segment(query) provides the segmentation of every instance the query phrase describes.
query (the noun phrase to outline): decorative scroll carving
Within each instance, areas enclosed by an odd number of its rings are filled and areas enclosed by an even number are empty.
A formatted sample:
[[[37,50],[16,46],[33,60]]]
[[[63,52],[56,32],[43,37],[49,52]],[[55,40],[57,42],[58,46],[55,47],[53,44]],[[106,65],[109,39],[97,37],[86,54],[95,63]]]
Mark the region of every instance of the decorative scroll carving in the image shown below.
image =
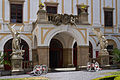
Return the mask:
[[[75,21],[76,22],[77,21],[77,17],[72,15],[64,14],[65,15],[59,14],[55,15],[54,15],[51,21],[53,22],[53,24],[58,26],[62,24],[67,25],[67,24],[76,25]]]

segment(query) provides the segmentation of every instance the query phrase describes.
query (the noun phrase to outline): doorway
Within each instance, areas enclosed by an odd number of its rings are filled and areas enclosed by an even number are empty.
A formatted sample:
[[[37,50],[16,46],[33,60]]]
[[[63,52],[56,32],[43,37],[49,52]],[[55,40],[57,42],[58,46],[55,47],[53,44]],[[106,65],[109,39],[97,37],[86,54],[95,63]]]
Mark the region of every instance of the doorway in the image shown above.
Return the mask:
[[[93,57],[93,47],[91,42],[89,40],[89,58],[92,59]]]
[[[74,67],[77,67],[77,42],[75,42],[73,48],[73,61]]]
[[[63,48],[62,44],[59,40],[55,39],[52,39],[50,43],[50,46],[49,55],[50,53],[49,58],[50,64],[50,68],[59,68],[63,66]]]

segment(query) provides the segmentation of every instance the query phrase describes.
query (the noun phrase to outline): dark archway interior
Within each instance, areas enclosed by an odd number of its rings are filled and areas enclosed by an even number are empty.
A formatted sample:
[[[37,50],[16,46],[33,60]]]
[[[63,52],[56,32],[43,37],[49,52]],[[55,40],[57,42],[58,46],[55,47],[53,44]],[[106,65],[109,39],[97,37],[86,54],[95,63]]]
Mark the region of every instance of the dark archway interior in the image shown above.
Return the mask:
[[[89,53],[89,58],[93,58],[93,47],[91,42],[89,40],[89,51],[90,55]]]
[[[4,46],[4,53],[5,57],[3,58],[7,61],[10,61],[11,64],[11,62],[10,58],[11,58],[10,54],[12,53],[12,39],[11,39],[9,40],[8,40]],[[25,59],[22,61],[29,61],[29,47],[27,43],[26,44],[26,40],[25,42],[22,38],[21,41],[20,46],[24,48],[21,49],[25,50],[23,57]],[[4,65],[5,70],[11,70],[11,66],[9,65]]]
[[[58,68],[62,67],[63,63],[63,48],[62,44],[59,40],[55,39],[52,39],[50,43],[50,48],[49,53],[50,53],[49,57],[50,61],[49,59],[50,63],[50,68]]]
[[[75,68],[77,65],[77,42],[75,42],[73,48],[73,62]]]

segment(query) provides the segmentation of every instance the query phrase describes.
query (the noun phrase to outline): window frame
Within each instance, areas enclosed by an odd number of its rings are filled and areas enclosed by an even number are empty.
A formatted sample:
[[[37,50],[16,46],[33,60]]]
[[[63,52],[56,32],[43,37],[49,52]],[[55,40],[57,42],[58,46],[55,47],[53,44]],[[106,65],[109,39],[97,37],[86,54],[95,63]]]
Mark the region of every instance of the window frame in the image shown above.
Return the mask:
[[[17,4],[11,3],[10,6],[10,23],[16,23],[20,24],[23,23],[23,4]],[[11,5],[16,5],[14,6],[22,5],[22,13],[21,11],[22,15],[21,13],[22,17],[21,21],[22,20],[20,23],[16,21],[18,20],[15,21],[17,22],[12,22],[11,19],[11,15],[12,17],[11,12]],[[17,11],[16,14],[17,15]],[[16,17],[17,20],[17,16]]]
[[[57,14],[57,9],[58,11],[57,6],[46,6],[46,10],[48,14]],[[47,7],[51,7],[51,9],[54,8],[56,8],[56,13],[52,12],[49,13],[47,10]]]
[[[114,13],[113,12],[114,8],[108,8],[104,7],[103,10],[104,8],[104,27],[108,28],[110,28],[108,27],[113,28],[114,24],[114,15],[113,17]],[[105,18],[105,12],[112,12],[112,26],[106,26],[106,24],[105,21],[106,23]]]
[[[59,3],[55,2],[44,2],[46,11],[47,11],[47,6],[56,7],[57,9],[57,13],[55,14],[58,14],[58,7]],[[51,12],[50,14],[52,14]],[[48,12],[48,14],[49,14],[49,13]]]
[[[24,4],[25,0],[7,0],[9,1],[9,5],[10,13],[9,11],[10,17],[9,15],[10,19],[9,17],[10,21],[10,23],[15,24],[15,23],[18,24],[23,24],[24,20],[23,22],[24,18],[23,20],[24,16],[23,14],[24,12]],[[11,4],[15,4],[18,5],[16,4],[20,5],[18,4],[22,5],[22,22],[21,23],[15,22],[16,23],[12,22],[11,21]]]

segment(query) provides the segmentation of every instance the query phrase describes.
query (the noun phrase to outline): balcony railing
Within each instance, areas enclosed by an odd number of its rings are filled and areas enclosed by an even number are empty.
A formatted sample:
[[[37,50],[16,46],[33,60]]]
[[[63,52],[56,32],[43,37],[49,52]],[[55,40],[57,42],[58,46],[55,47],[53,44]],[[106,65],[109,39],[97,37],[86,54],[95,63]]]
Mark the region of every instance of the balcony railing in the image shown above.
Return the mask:
[[[86,13],[78,15],[73,15],[63,14],[65,15],[61,14],[51,14],[47,13],[47,17],[48,15],[47,19],[49,22],[59,26],[59,25],[64,24],[66,24],[64,25],[71,23],[69,24],[74,24],[78,25],[83,24],[88,24],[88,14]]]

